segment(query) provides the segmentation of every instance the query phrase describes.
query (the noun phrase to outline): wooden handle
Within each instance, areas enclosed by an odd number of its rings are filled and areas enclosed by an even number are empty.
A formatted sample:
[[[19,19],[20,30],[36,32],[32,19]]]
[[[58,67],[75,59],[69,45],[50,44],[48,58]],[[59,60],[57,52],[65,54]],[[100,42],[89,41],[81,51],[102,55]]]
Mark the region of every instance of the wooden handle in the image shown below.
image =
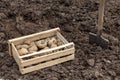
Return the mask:
[[[104,12],[105,0],[100,0],[99,12],[98,21],[98,26],[97,26],[99,31],[103,29],[103,24]]]

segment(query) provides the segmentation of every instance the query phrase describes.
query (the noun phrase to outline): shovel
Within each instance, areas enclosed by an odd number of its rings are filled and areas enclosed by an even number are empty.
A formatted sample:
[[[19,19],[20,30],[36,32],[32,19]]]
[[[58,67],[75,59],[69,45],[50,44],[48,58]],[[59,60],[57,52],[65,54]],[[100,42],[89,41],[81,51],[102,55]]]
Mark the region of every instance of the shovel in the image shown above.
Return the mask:
[[[98,19],[97,32],[96,34],[91,32],[89,34],[89,42],[90,44],[94,44],[95,43],[103,48],[108,48],[109,42],[110,41],[102,36],[103,24],[104,10],[105,0],[100,0],[99,13]]]

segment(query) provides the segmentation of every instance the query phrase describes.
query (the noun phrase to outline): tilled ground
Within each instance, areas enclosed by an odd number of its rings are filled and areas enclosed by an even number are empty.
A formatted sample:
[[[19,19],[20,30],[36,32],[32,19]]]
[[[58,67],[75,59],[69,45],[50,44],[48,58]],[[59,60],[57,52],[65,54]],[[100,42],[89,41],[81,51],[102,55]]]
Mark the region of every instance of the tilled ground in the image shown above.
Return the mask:
[[[98,46],[94,45],[90,45],[88,41],[88,35],[90,31],[94,31],[97,21],[98,12],[99,0],[1,0],[0,3],[0,79],[15,80],[21,79],[22,80],[120,80],[120,46],[119,41],[117,45],[113,45],[106,49],[105,50]],[[9,56],[8,51],[8,49],[7,40],[29,34],[41,31],[50,29],[56,27],[60,27],[62,33],[68,41],[72,41],[75,43],[76,47],[76,58],[72,61],[67,62],[54,66],[40,70],[36,71],[23,75],[21,75],[18,69],[18,67],[16,63],[13,58]],[[111,35],[117,37],[120,41],[120,4],[120,0],[106,0],[105,16],[105,20],[104,27],[105,27],[104,32]]]

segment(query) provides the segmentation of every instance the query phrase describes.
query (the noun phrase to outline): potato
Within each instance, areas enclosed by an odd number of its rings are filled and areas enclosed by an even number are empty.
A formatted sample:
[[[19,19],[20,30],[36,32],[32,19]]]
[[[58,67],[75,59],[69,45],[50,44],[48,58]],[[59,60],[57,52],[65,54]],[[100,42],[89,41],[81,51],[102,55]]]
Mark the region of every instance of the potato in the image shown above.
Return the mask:
[[[38,51],[29,51],[29,53],[33,53]]]
[[[61,40],[59,38],[57,41],[57,46],[59,46],[63,44]]]
[[[31,41],[27,40],[23,43],[30,45]]]
[[[28,53],[28,50],[26,48],[22,48],[18,50],[18,51],[20,55],[24,55]]]
[[[45,53],[44,53],[40,55],[45,55],[51,53],[52,51]],[[45,48],[40,51],[50,49],[49,47],[45,47]]]
[[[16,47],[17,49],[21,49],[21,45],[17,45]]]
[[[31,42],[29,46],[31,47],[36,45],[35,42]]]
[[[29,50],[30,51],[37,51],[38,49],[36,45],[34,45],[30,47]]]
[[[57,45],[56,44],[52,44],[51,47],[52,48],[57,47]]]
[[[46,41],[48,42],[50,39],[51,38],[47,38]]]
[[[44,47],[46,48],[42,49],[43,50],[49,49],[49,47]]]
[[[17,45],[16,48],[18,49],[25,48],[29,48],[29,46],[25,44],[21,45]]]
[[[22,45],[22,48],[29,48],[29,46],[27,45]]]
[[[35,42],[37,46],[41,49],[45,48],[47,45],[47,41],[45,40],[40,40],[36,42]]]
[[[51,46],[52,44],[56,44],[57,42],[56,38],[52,37],[54,38],[52,38],[48,41],[48,45]]]

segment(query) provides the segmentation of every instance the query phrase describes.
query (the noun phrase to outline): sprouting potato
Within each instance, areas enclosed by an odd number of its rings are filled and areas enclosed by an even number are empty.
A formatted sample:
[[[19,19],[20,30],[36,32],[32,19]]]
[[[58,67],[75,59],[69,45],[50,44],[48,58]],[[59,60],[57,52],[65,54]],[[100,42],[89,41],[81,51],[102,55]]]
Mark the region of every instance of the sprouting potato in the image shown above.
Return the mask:
[[[40,40],[36,42],[36,45],[40,48],[42,49],[46,47],[47,45],[47,41],[45,40]]]
[[[18,51],[20,55],[24,55],[28,53],[28,50],[26,48],[22,48],[18,50]]]

